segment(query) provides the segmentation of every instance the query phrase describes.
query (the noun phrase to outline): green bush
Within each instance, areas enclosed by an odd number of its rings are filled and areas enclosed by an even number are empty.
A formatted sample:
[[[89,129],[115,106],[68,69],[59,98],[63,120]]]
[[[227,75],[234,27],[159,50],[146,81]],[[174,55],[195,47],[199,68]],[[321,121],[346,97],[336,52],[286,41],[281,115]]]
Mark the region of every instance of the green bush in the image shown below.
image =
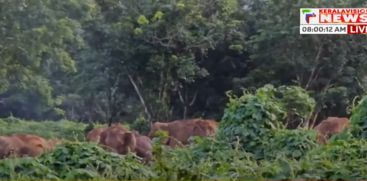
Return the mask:
[[[300,87],[296,86],[283,86],[275,87],[269,84],[261,88],[256,90],[256,96],[261,97],[265,100],[273,102],[273,104],[277,105],[279,110],[281,109],[283,115],[278,117],[279,121],[288,126],[296,128],[300,124],[309,119],[315,107],[315,100],[311,97],[309,95],[306,90]],[[276,108],[271,112],[276,113]]]
[[[247,153],[240,148],[236,149],[229,148],[227,144],[212,139],[204,138],[195,138],[196,144],[193,144],[188,147],[175,149],[171,149],[165,146],[157,145],[160,149],[155,149],[155,161],[152,167],[156,174],[158,180],[227,180],[225,179],[241,180],[245,179],[252,180],[260,177],[256,171],[258,167],[257,162],[251,154]]]
[[[7,159],[0,161],[0,179],[18,179],[25,178],[34,180],[41,179],[65,179],[69,180],[84,179],[110,179],[127,180],[148,179],[153,177],[153,175],[149,168],[143,164],[141,162],[136,156],[130,154],[128,155],[120,155],[113,153],[107,152],[95,144],[86,143],[70,142],[58,147],[52,152],[45,154],[38,158]]]
[[[44,155],[40,158],[41,162],[50,168],[57,171],[60,178],[67,179],[81,179],[79,178],[89,179],[99,177],[99,178],[118,179],[146,179],[151,177],[149,169],[140,162],[136,156],[130,155],[120,155],[113,153],[107,152],[95,144],[85,143],[67,143],[49,154]]]
[[[318,147],[306,152],[304,156],[299,160],[293,159],[283,154],[279,155],[276,159],[270,160],[259,160],[257,169],[255,168],[257,175],[261,175],[256,179],[271,179],[273,180],[290,179],[337,180],[365,180],[367,177],[367,168],[365,167],[367,154],[367,142],[363,140],[355,140],[339,140],[331,142],[330,144]],[[274,154],[278,154],[276,151]]]
[[[268,141],[268,145],[264,148],[265,158],[271,160],[277,157],[282,157],[294,159],[299,159],[303,156],[309,151],[317,147],[318,145],[316,142],[316,133],[314,130],[298,129],[292,130],[281,129],[277,130],[273,130],[271,138]]]
[[[57,175],[56,177],[56,172],[45,165],[42,164],[37,160],[33,158],[15,158],[13,159],[9,159],[1,160],[0,163],[0,180],[30,180],[51,179],[58,179]]]
[[[362,99],[356,107],[352,110],[352,114],[350,119],[351,121],[351,131],[354,136],[358,138],[362,138],[366,139],[367,137],[367,96],[363,98]]]
[[[266,138],[269,134],[271,129],[276,129],[284,127],[279,121],[285,112],[281,110],[279,103],[270,100],[267,94],[265,94],[263,89],[254,94],[246,93],[240,97],[231,96],[224,113],[219,130],[218,135],[219,139],[229,143],[236,144],[237,142],[247,151],[258,155],[262,155],[262,149],[260,149],[266,142]]]
[[[213,140],[207,139],[198,139],[197,143],[189,147],[176,149],[169,149],[165,147],[156,159],[153,168],[158,180],[242,180],[255,180],[270,179],[274,180],[289,179],[302,179],[357,180],[366,179],[367,175],[367,169],[363,166],[367,155],[367,142],[358,140],[340,141],[334,141],[328,145],[316,147],[314,140],[316,134],[312,131],[304,130],[282,130],[277,133],[280,136],[274,136],[279,141],[272,143],[275,145],[279,144],[272,153],[275,157],[258,160],[252,155],[244,151],[240,148],[230,148],[227,144]],[[286,144],[287,136],[293,136],[297,138],[288,138],[290,145]],[[294,155],[292,151],[286,152],[292,150],[302,152]],[[281,150],[281,145],[287,147]],[[305,133],[307,136],[300,136]],[[271,142],[276,139],[268,141]]]
[[[297,173],[299,169],[299,162],[295,160],[282,156],[278,156],[276,159],[269,161],[271,160],[260,160],[259,162],[259,166],[260,167],[256,168],[256,172],[260,174],[259,178],[263,179],[272,180],[284,180],[293,179],[297,177]]]
[[[314,99],[310,97],[306,90],[300,87],[296,86],[280,86],[279,88],[273,89],[276,101],[281,103],[282,104],[283,110],[286,111],[287,115],[285,120],[282,120],[285,124],[295,128],[297,126],[301,123],[307,121],[310,117],[315,108],[316,103]]]
[[[309,96],[305,90],[295,86],[282,86],[275,88],[271,85],[267,85],[252,93],[246,92],[240,97],[229,94],[229,102],[224,112],[219,131],[218,138],[225,141],[233,144],[234,143],[239,142],[246,151],[253,153],[259,158],[264,157],[264,148],[269,147],[266,145],[272,134],[271,130],[284,128],[289,121],[289,119],[297,119],[295,118],[307,119],[311,113],[315,105],[315,101]]]
[[[320,179],[337,180],[363,180],[367,179],[367,167],[365,167],[367,155],[367,142],[363,140],[350,140],[340,140],[334,141],[327,145],[323,146],[311,151],[303,158],[299,164],[300,169],[297,174],[300,178]]]
[[[247,151],[253,153],[257,155],[261,155],[261,148],[267,142],[264,142],[269,134],[269,130],[273,128],[277,128],[276,116],[269,111],[267,106],[265,102],[258,98],[252,95],[247,94],[237,99],[231,98],[230,103],[228,104],[223,117],[221,123],[218,134],[218,138],[234,145],[238,143],[243,148]]]
[[[135,130],[142,134],[148,134],[150,130],[150,125],[151,123],[147,120],[145,119],[143,115],[139,115],[139,117],[130,125],[132,130]]]

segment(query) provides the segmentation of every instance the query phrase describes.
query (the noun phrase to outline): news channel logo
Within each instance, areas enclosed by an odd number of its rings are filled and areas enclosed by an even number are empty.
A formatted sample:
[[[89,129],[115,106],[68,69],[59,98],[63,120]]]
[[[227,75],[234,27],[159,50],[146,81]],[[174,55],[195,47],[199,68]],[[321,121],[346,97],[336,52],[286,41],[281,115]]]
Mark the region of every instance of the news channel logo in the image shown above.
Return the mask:
[[[318,9],[306,8],[301,8],[300,11],[300,23],[303,24],[319,24],[319,13]]]

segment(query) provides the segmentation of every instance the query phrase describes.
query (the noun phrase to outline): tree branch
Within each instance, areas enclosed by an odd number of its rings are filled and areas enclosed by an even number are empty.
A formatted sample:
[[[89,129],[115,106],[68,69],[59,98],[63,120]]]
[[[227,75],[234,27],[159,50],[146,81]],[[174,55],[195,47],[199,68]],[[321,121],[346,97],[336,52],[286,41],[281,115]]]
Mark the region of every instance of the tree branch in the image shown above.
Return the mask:
[[[364,93],[367,93],[367,90],[363,85],[360,80],[356,75],[354,78],[357,82],[358,86],[362,89]],[[1,99],[0,102],[1,104]]]
[[[180,89],[178,89],[178,92],[179,98],[181,102],[181,103],[185,105],[185,101],[184,100]]]
[[[130,74],[128,74],[128,77],[135,90],[135,91],[137,94],[140,100],[140,101],[144,108],[145,114],[146,114],[151,125],[149,126],[152,126],[151,118],[152,118],[147,106],[143,97],[139,89],[134,80]]]
[[[313,81],[314,80],[314,76],[315,72],[317,69],[317,67],[319,63],[320,58],[323,48],[323,43],[319,48],[315,58],[315,64],[312,69],[311,74],[309,77],[309,78],[305,86],[306,91],[307,90]]]
[[[195,103],[198,93],[198,91],[196,91],[193,98],[192,99],[189,105],[190,106],[191,106]]]

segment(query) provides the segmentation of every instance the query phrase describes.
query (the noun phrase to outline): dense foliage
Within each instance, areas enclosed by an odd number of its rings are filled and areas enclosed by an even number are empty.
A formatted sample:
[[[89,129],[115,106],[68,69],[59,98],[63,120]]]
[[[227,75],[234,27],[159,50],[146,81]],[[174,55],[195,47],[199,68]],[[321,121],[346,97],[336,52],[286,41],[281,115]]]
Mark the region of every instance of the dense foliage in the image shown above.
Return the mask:
[[[26,179],[30,180],[49,179],[113,179],[136,180],[227,180],[300,179],[359,180],[367,178],[367,170],[363,166],[367,153],[367,142],[363,139],[358,139],[347,134],[334,137],[330,143],[325,145],[316,144],[316,131],[300,128],[290,130],[285,128],[284,122],[289,104],[293,105],[292,101],[282,104],[273,93],[285,87],[275,88],[271,86],[266,86],[253,93],[247,92],[241,97],[232,97],[226,108],[217,138],[205,138],[195,137],[191,138],[191,144],[186,147],[171,149],[166,145],[162,145],[161,141],[166,135],[153,139],[154,147],[153,153],[154,157],[153,162],[146,164],[133,153],[123,156],[108,152],[104,150],[95,144],[80,142],[67,142],[56,147],[56,149],[37,158],[10,158],[0,161],[0,179]],[[18,120],[14,118],[8,118],[12,121],[4,120],[2,124],[12,124],[8,132],[16,132],[21,131],[22,124],[26,123],[35,129],[39,128],[43,129],[36,133],[43,135],[49,134],[47,129],[41,127],[42,123]],[[74,129],[64,127],[58,122],[46,122],[50,128],[56,127],[70,131]],[[56,135],[68,138],[63,131],[52,130]],[[80,123],[78,132],[82,134],[86,124]],[[232,132],[223,130],[240,128]],[[357,117],[359,112],[354,112],[352,116]],[[363,106],[363,100],[357,107]],[[256,115],[260,115],[263,119],[258,119]],[[71,125],[72,122],[63,121]],[[11,129],[18,126],[20,129]],[[292,110],[298,112],[297,108]]]
[[[37,158],[11,158],[0,161],[0,179],[19,179],[23,180],[58,179],[181,180],[216,180],[299,179],[360,180],[367,179],[366,161],[367,145],[367,97],[363,98],[355,108],[351,106],[352,102],[365,94],[367,83],[367,42],[363,36],[349,36],[299,35],[299,8],[310,7],[364,7],[365,3],[359,0],[334,1],[240,0],[50,0],[0,0],[0,135],[19,133],[35,134],[48,138],[57,138],[72,141],[57,147],[54,151]],[[154,141],[154,162],[144,165],[134,153],[124,156],[109,153],[96,145],[84,142],[85,132],[93,127],[94,123],[119,121],[142,133],[147,133],[152,122],[195,117],[213,118],[221,122],[217,138],[210,139],[192,138],[193,145],[183,148],[172,149],[160,144],[160,138]],[[351,126],[348,131],[333,137],[330,145],[316,145],[316,132],[310,129],[319,121],[329,116],[349,116],[351,107]]]
[[[256,161],[252,154],[247,153],[238,149],[231,149],[217,142],[216,143],[205,141],[188,149],[170,150],[166,150],[168,155],[163,154],[161,157],[169,167],[164,167],[164,173],[174,177],[173,178],[161,177],[161,179],[170,180],[180,178],[184,178],[184,180],[226,179],[230,178],[235,180],[274,179],[321,179],[336,180],[340,179],[347,180],[359,180],[367,178],[366,169],[360,166],[365,162],[366,142],[354,139],[350,140],[339,140],[325,146],[317,146],[314,142],[308,143],[306,138],[304,143],[297,140],[302,140],[303,135],[299,134],[290,139],[296,139],[293,143],[304,146],[302,149],[302,154],[297,153],[301,147],[296,148],[292,144],[286,148],[278,146],[272,146],[273,155],[265,160],[260,160]],[[282,144],[282,139],[278,139],[273,145]],[[297,157],[300,159],[292,159]],[[163,170],[159,170],[158,173]]]
[[[157,143],[155,145],[155,154],[154,162],[147,165],[143,164],[139,158],[132,154],[123,156],[107,152],[94,144],[87,143],[71,142],[58,146],[54,151],[35,158],[6,159],[0,161],[0,179],[25,179],[29,180],[50,179],[99,179],[148,180],[201,180],[224,179],[239,180],[286,179],[298,179],[359,180],[367,178],[367,170],[363,166],[367,152],[367,142],[355,139],[335,141],[325,146],[317,146],[313,144],[303,147],[302,158],[297,152],[302,147],[291,145],[286,148],[278,146],[271,147],[274,155],[260,160],[255,159],[254,155],[246,152],[240,148],[231,148],[225,143],[209,139],[201,139],[197,138],[191,146],[185,148],[171,149]],[[306,145],[300,143],[304,136],[296,133],[281,133],[281,135],[299,135],[292,137],[298,145]],[[276,136],[278,141],[273,141],[273,145],[280,145],[285,139],[278,138],[284,136]]]
[[[277,132],[271,131],[285,128],[289,118],[294,119],[296,115],[303,119],[307,118],[310,114],[314,105],[314,100],[302,89],[298,87],[290,87],[282,86],[275,88],[269,84],[257,90],[255,93],[246,92],[240,97],[230,95],[230,99],[221,121],[219,134],[219,138],[230,143],[239,144],[246,150],[260,157],[264,155],[264,148],[269,148],[268,143],[269,139],[274,136],[275,139],[279,139]]]
[[[272,131],[271,135],[267,141],[267,143],[264,148],[265,158],[269,159],[273,159],[278,157],[282,157],[295,159],[299,159],[305,155],[309,151],[317,147],[316,138],[316,132],[312,130],[300,129],[291,130],[283,129],[278,129]]]
[[[355,137],[362,138],[366,139],[367,137],[367,97],[364,97],[354,109],[351,117],[351,131],[352,133]]]
[[[137,158],[132,155],[123,156],[105,151],[101,148],[94,144],[67,143],[62,146],[57,147],[53,152],[43,155],[37,159],[24,158],[26,159],[6,160],[0,161],[0,179],[20,179],[25,178],[34,180],[43,179],[65,179],[69,180],[82,179],[101,179],[103,178],[124,180],[145,179],[152,177],[149,171]]]
[[[316,106],[299,109],[288,122],[287,127],[297,127],[299,123],[308,119],[319,120],[330,115],[346,116],[347,108],[355,96],[361,95],[365,89],[366,64],[364,60],[366,42],[358,36],[336,36],[300,35],[298,30],[299,20],[299,7],[337,7],[360,6],[362,2],[354,0],[340,2],[320,1],[289,2],[284,0],[279,1],[229,0],[197,0],[177,1],[159,0],[153,1],[91,0],[83,1],[67,0],[55,3],[48,0],[33,2],[22,0],[2,0],[0,4],[1,9],[0,34],[0,117],[14,116],[29,119],[65,119],[91,121],[114,121],[123,119],[131,123],[143,117],[147,122],[201,116],[221,119],[227,99],[225,91],[232,90],[236,94],[240,94],[242,88],[255,89],[270,83],[276,86],[285,85],[295,85],[311,92]],[[297,98],[298,102],[310,101],[300,93]],[[289,94],[293,94],[293,89],[289,90],[283,89]]]
[[[1,115],[8,116],[12,113],[25,118],[41,118],[51,113],[55,116],[62,116],[64,111],[58,107],[61,103],[62,99],[60,94],[55,94],[54,89],[57,88],[63,74],[75,72],[77,67],[73,58],[72,52],[77,51],[81,47],[83,43],[81,21],[86,18],[90,18],[93,11],[93,6],[92,1],[87,1],[79,2],[71,0],[60,2],[53,2],[46,0],[31,2],[24,0],[5,0],[0,2],[0,15],[2,18],[0,22],[1,31],[0,32],[0,91]]]
[[[299,174],[304,178],[309,178],[335,180],[339,179],[350,180],[361,180],[367,178],[367,168],[360,166],[365,163],[365,160],[367,152],[367,144],[365,140],[361,140],[351,139],[353,140],[339,141],[335,141],[330,144],[323,147],[318,148],[309,152],[301,162],[299,166],[300,167]]]

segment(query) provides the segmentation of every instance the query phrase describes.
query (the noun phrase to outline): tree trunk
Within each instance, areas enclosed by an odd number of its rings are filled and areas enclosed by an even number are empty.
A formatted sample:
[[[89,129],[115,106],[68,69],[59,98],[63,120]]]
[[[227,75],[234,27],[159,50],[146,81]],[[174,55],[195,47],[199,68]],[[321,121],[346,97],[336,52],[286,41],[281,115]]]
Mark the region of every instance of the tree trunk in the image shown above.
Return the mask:
[[[147,117],[148,121],[150,124],[151,127],[152,125],[151,115],[144,99],[137,85],[131,75],[129,73],[128,77],[130,81],[134,88],[134,89],[138,96],[140,101],[144,108],[145,113]]]

